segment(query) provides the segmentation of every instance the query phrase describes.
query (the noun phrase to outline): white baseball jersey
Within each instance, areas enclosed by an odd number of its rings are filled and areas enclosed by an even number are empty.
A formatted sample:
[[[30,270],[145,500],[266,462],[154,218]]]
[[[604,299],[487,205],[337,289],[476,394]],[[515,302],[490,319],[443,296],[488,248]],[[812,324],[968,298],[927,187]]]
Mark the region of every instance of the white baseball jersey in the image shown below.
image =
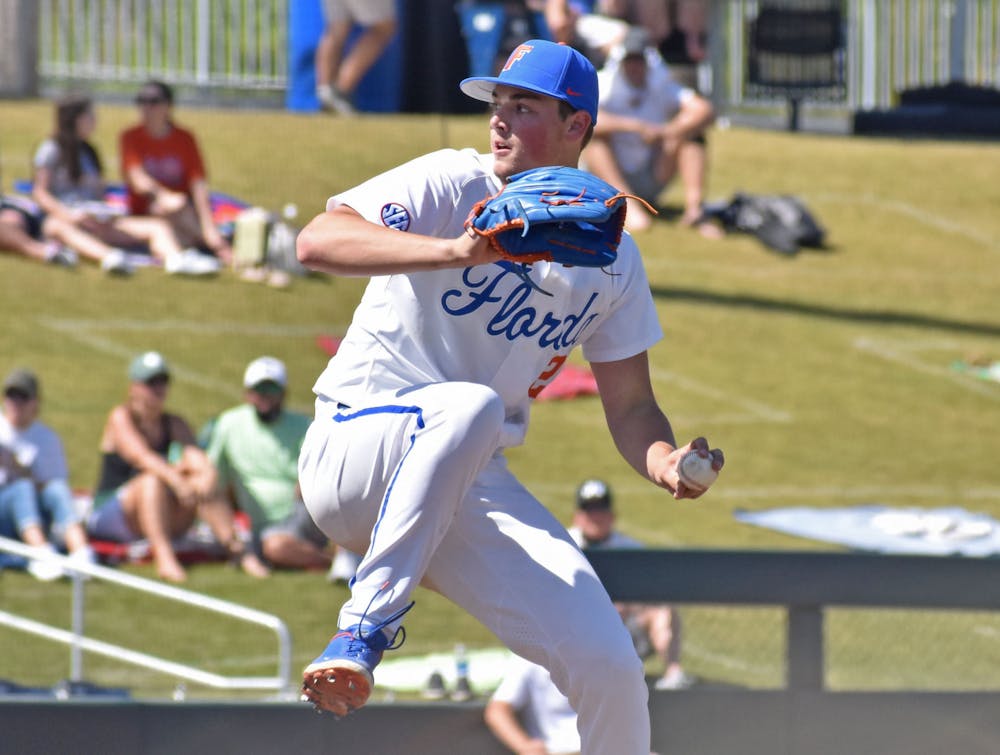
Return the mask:
[[[623,234],[617,261],[605,269],[564,266],[542,262],[531,265],[530,278],[552,296],[544,296],[516,275],[512,263],[501,262],[465,268],[372,277],[341,346],[313,387],[318,395],[350,405],[364,405],[374,397],[425,384],[460,380],[489,386],[501,396],[507,412],[502,446],[518,445],[525,437],[530,401],[555,375],[574,346],[580,344],[587,361],[616,361],[641,353],[663,337],[639,252],[629,234]],[[371,221],[400,231],[457,239],[474,204],[499,190],[502,184],[492,171],[493,157],[470,150],[446,149],[420,157],[328,200],[327,209],[346,204]]]
[[[418,582],[439,592],[477,618],[515,653],[545,666],[578,713],[583,752],[649,755],[648,691],[630,637],[599,579],[557,519],[512,475],[500,450],[524,441],[530,400],[554,377],[576,344],[588,360],[615,361],[642,353],[662,334],[638,250],[626,234],[616,261],[605,270],[536,263],[529,268],[532,282],[552,295],[543,294],[516,274],[522,267],[503,261],[464,268],[379,276],[371,279],[341,346],[315,384],[316,414],[300,452],[299,479],[306,507],[316,523],[333,541],[363,555],[337,625],[342,628],[389,620],[397,627]],[[458,239],[474,204],[501,189],[491,159],[472,150],[442,150],[412,161],[331,199],[327,208],[348,205],[369,221],[405,232]]]
[[[660,54],[653,48],[647,48],[646,54],[647,72],[645,86],[637,88],[631,85],[624,75],[618,57],[612,58],[598,74],[599,90],[599,108],[613,114],[630,117],[656,124],[663,124],[673,119],[684,103],[697,94],[691,89],[683,86],[674,80]],[[638,172],[651,162],[653,147],[643,141],[639,134],[620,132],[611,135],[611,145],[620,166],[626,173]]]

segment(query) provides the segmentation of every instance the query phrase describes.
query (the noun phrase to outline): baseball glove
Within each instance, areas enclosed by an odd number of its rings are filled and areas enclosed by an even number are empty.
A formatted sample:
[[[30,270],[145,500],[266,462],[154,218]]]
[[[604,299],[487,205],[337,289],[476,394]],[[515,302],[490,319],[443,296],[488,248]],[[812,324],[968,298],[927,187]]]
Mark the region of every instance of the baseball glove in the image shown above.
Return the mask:
[[[467,230],[488,238],[492,247],[505,259],[524,264],[545,260],[572,266],[603,267],[615,261],[625,219],[627,195],[592,174],[571,167],[545,167],[525,171],[511,176],[502,191],[475,204],[465,224]]]

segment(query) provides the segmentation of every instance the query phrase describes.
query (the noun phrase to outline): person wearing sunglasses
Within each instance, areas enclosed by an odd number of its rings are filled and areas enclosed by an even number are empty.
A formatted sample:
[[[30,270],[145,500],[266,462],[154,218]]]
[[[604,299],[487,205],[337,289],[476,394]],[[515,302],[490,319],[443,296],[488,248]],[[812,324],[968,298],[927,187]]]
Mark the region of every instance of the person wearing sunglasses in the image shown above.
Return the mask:
[[[148,541],[159,577],[172,582],[185,582],[186,572],[177,555],[173,541],[186,533],[198,518],[206,523],[234,561],[239,561],[245,571],[253,576],[266,576],[261,563],[246,551],[235,527],[233,509],[218,492],[216,468],[197,444],[189,424],[183,417],[164,410],[171,379],[170,367],[160,352],[148,351],[134,358],[128,369],[129,385],[126,399],[109,413],[100,441],[101,465],[99,480],[94,498],[94,508],[86,523],[91,539],[131,542],[144,538]]]
[[[162,260],[168,272],[193,273],[197,271],[174,269],[177,261],[184,259],[190,250],[184,250],[169,223],[160,218],[122,214],[120,208],[106,201],[106,185],[101,157],[90,140],[97,128],[97,117],[92,100],[86,95],[71,93],[55,102],[55,130],[38,147],[34,155],[31,199],[41,208],[41,235],[67,247],[81,258],[97,262],[105,272],[114,275],[128,275],[134,272],[134,262],[127,252],[140,248],[147,249],[155,259]]]
[[[121,132],[119,139],[120,169],[126,186],[128,210],[131,215],[150,215],[167,220],[183,245],[209,251],[214,255],[189,256],[191,265],[230,262],[232,255],[231,245],[220,232],[213,219],[205,165],[198,142],[193,132],[178,125],[173,118],[174,95],[171,86],[161,81],[151,80],[142,85],[135,99],[141,122]]]

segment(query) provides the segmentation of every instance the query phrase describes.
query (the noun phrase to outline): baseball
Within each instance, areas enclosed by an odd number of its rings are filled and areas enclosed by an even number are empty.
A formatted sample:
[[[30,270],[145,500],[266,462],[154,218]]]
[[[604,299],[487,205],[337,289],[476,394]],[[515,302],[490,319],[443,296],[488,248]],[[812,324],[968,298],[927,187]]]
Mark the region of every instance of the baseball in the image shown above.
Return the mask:
[[[711,456],[703,457],[693,450],[682,456],[679,466],[679,475],[681,480],[687,487],[695,489],[706,489],[714,482],[718,475],[717,471],[713,469]]]

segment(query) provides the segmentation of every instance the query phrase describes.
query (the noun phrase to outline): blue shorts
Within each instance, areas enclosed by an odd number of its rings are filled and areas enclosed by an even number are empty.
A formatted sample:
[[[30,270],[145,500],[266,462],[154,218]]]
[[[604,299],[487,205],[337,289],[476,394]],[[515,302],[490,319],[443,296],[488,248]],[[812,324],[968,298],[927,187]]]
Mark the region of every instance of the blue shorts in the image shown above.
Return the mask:
[[[133,532],[127,522],[121,503],[121,496],[123,487],[111,492],[103,494],[99,503],[87,518],[86,527],[89,536],[94,539],[126,543],[138,540],[142,537]]]

